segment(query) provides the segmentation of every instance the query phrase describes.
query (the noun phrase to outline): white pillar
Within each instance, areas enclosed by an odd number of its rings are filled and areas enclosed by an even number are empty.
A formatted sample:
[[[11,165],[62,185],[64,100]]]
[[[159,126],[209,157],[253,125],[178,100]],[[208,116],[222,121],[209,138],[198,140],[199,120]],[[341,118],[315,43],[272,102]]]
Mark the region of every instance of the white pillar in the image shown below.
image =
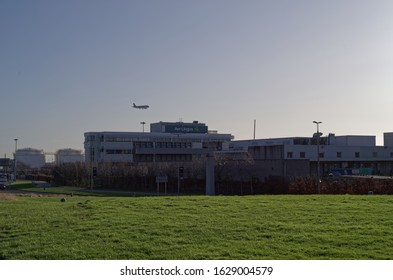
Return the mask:
[[[214,171],[215,163],[214,154],[211,152],[207,154],[206,167],[206,195],[213,196],[215,195],[215,169]]]

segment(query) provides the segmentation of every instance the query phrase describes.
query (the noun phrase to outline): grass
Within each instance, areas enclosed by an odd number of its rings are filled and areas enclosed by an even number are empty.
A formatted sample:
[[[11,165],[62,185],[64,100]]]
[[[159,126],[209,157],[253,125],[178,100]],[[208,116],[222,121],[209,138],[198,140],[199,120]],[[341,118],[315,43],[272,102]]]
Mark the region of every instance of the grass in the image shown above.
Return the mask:
[[[18,181],[7,186],[11,190],[15,190],[34,193],[39,194],[58,194],[69,195],[71,194],[81,196],[118,196],[122,197],[127,196],[132,196],[132,192],[110,191],[103,191],[99,189],[94,189],[94,191],[88,188],[83,187],[63,186],[47,186],[43,187],[42,185],[38,184],[32,183],[32,181],[25,181],[21,180],[23,181]]]
[[[393,259],[393,216],[391,212],[393,205],[393,196],[348,196],[343,195],[329,196],[234,196],[131,197],[67,197],[67,202],[61,203],[59,197],[22,197],[3,194],[0,198],[0,259],[175,259],[282,259],[286,260],[301,259]]]

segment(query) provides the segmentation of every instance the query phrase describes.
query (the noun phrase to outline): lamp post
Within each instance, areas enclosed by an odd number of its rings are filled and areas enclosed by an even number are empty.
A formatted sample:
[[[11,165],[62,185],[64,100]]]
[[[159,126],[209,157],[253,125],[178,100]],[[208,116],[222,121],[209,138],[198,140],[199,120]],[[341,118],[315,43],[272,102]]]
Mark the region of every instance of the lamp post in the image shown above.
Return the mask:
[[[319,128],[319,124],[323,123],[319,121],[313,121],[317,126],[317,193],[320,194],[320,155],[319,142],[320,135]]]
[[[139,123],[142,125],[143,131],[144,133],[144,125],[147,123],[143,121]]]
[[[17,143],[18,139],[15,138],[14,140],[15,142],[15,146],[14,161],[14,181],[16,181],[17,161],[16,157],[17,149]]]

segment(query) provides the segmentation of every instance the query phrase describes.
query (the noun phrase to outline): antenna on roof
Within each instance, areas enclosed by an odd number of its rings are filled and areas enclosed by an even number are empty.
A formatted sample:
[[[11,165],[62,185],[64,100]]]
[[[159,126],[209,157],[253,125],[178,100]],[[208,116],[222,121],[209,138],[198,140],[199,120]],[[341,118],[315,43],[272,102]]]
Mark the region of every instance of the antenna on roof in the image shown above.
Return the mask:
[[[253,136],[253,140],[255,140],[256,130],[256,119],[254,119],[254,127]]]

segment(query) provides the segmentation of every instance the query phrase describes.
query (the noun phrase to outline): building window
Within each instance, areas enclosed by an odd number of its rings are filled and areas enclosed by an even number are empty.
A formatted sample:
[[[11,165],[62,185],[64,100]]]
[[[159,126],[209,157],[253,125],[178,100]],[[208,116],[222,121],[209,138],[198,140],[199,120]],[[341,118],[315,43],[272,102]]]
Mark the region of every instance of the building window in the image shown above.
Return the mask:
[[[393,152],[390,152],[390,157],[393,158]]]
[[[319,157],[322,158],[324,158],[324,152],[320,152],[322,153],[319,153]]]
[[[287,152],[287,158],[293,158],[293,152]]]
[[[355,152],[355,158],[359,158],[360,156],[360,152]]]
[[[337,152],[336,154],[337,158],[341,158],[342,156],[342,152]]]
[[[134,147],[137,148],[153,148],[153,142],[139,141],[141,142],[134,142]]]
[[[300,158],[305,158],[306,157],[306,153],[304,152],[300,152]]]
[[[124,149],[107,149],[106,152],[106,154],[131,154],[132,152],[132,150]]]

